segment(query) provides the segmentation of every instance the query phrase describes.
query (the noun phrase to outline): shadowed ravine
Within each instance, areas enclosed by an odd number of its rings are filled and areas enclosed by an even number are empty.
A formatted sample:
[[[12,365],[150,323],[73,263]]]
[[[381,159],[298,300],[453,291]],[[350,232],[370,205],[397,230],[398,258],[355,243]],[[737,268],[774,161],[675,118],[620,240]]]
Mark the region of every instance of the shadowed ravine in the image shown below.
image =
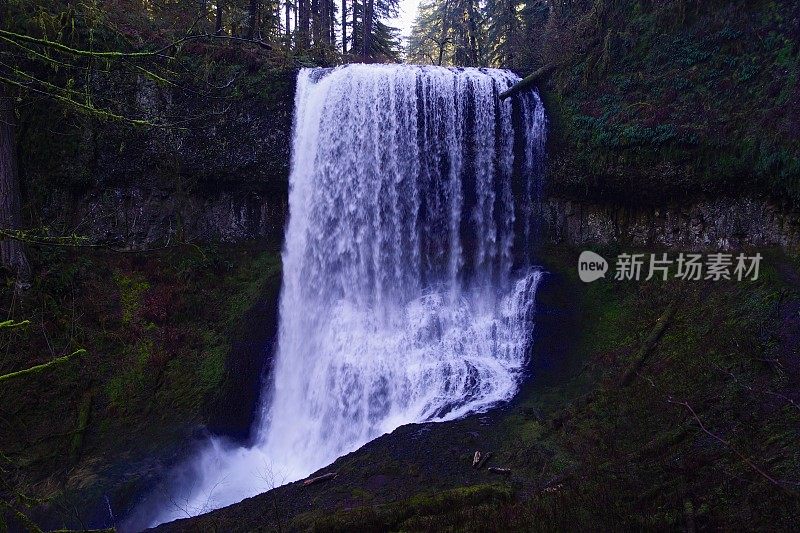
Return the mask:
[[[170,482],[133,514],[125,529],[133,530],[221,507],[306,475],[384,433],[411,422],[451,420],[510,399],[515,394],[530,347],[534,298],[541,273],[531,265],[545,133],[545,113],[536,93],[501,103],[496,95],[519,79],[509,72],[489,69],[449,69],[437,67],[353,65],[335,69],[304,69],[299,75],[295,106],[293,152],[278,339],[274,370],[263,390],[262,408],[251,445],[238,448],[213,437],[199,455],[175,471]]]

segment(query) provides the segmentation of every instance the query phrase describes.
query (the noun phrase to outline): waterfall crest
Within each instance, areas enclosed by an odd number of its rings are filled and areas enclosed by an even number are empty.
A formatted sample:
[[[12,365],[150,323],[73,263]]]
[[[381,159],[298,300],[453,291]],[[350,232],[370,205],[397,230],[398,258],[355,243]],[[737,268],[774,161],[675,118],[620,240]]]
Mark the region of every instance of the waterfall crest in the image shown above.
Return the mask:
[[[289,205],[290,217],[286,230],[278,344],[271,379],[265,388],[263,412],[253,446],[233,449],[215,439],[193,466],[194,485],[185,507],[218,507],[271,488],[269,480],[289,481],[303,477],[372,439],[405,423],[446,420],[487,409],[515,394],[531,344],[533,303],[540,272],[529,267],[546,127],[543,106],[535,92],[501,102],[496,95],[520,79],[510,72],[491,69],[426,67],[399,65],[351,65],[332,69],[303,69],[298,76]],[[156,522],[181,517],[181,512],[163,513]]]

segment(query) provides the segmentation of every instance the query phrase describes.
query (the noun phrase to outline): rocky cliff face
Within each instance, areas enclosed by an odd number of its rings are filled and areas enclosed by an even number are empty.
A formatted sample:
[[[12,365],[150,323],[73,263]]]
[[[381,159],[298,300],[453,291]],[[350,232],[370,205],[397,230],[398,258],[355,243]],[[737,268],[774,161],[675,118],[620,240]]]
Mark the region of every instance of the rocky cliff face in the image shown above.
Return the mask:
[[[147,79],[120,81],[121,87],[104,89],[120,91],[127,117],[166,117],[171,127],[136,127],[118,122],[105,122],[83,118],[63,129],[61,138],[47,137],[43,148],[41,137],[22,140],[32,148],[23,152],[33,211],[50,227],[90,237],[94,241],[129,246],[150,246],[175,242],[239,242],[255,240],[278,241],[281,237],[286,210],[295,70],[255,73],[242,93],[217,99],[169,87],[159,87]],[[40,155],[43,149],[52,153],[46,160]]]
[[[659,246],[692,250],[774,246],[788,248],[800,246],[800,217],[766,200],[747,198],[721,198],[660,207],[625,207],[551,197],[544,200],[542,212],[546,238],[549,242],[582,245],[619,243],[640,246]]]
[[[30,136],[23,143],[37,143],[37,150],[22,151],[32,215],[60,233],[86,235],[94,241],[132,247],[149,247],[180,242],[214,243],[281,242],[286,217],[294,90],[296,70],[269,71],[253,74],[242,94],[217,101],[175,89],[159,87],[147,79],[131,80],[117,89],[126,97],[129,116],[169,117],[176,126],[167,128],[136,128],[115,122],[102,122],[84,119],[70,127],[62,138],[72,138],[72,142],[48,138],[49,159],[30,155],[42,152],[42,137]],[[558,164],[552,164],[542,212],[545,240],[583,245],[617,242],[671,247],[721,249],[745,246],[771,246],[794,247],[800,243],[800,216],[779,205],[752,196],[699,199],[684,195],[681,204],[666,192],[662,203],[643,185],[641,195],[627,195],[624,202],[596,193],[604,188]],[[584,183],[585,187],[564,187],[570,180]],[[556,137],[559,119],[554,122]],[[650,172],[661,175],[655,166]]]
[[[167,245],[175,241],[207,243],[211,242],[234,243],[258,240],[276,242],[280,240],[286,215],[285,191],[261,191],[259,186],[253,185],[253,191],[239,184],[220,190],[179,191],[169,188],[148,188],[135,184],[93,189],[78,199],[75,212],[70,215],[79,221],[79,233],[90,237],[95,242],[122,244],[131,247],[142,246]]]

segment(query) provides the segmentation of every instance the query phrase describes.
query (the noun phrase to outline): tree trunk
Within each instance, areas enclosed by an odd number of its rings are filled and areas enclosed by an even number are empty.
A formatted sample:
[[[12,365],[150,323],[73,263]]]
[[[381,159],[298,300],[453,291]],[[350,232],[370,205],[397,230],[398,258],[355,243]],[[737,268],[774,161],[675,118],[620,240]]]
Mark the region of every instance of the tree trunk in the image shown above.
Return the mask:
[[[20,190],[16,162],[13,99],[5,94],[5,88],[0,84],[0,229],[13,231],[21,228],[21,205]],[[12,239],[2,239],[0,243],[0,264],[15,274],[17,290],[27,289],[30,285],[31,271],[24,246],[21,241]]]
[[[221,35],[223,32],[222,21],[223,23],[223,0],[217,0],[216,6],[215,29],[215,35]]]
[[[286,0],[285,5],[285,27],[287,43],[287,46],[290,46],[291,42],[290,13],[291,9],[289,0]]]
[[[445,48],[448,42],[448,34],[449,30],[448,17],[445,17],[442,23],[441,33],[439,42],[437,43],[439,48],[438,53],[438,61],[437,65],[442,66],[443,59]],[[442,12],[447,14],[449,7],[449,0],[445,0],[444,6]]]
[[[312,18],[311,22],[312,32],[312,39],[315,46],[319,45],[321,41],[321,21],[320,4],[320,0],[311,0],[311,14]]]
[[[347,34],[346,27],[347,19],[346,4],[346,0],[342,0],[341,4],[342,10],[342,14],[341,18],[342,22],[342,50],[343,56],[347,51]]]
[[[208,0],[199,0],[199,14],[202,21],[200,25],[201,31],[206,32],[209,30],[208,24]]]
[[[331,38],[331,23],[333,10],[331,0],[320,0],[323,4],[324,10],[324,17],[322,27],[324,38],[326,45],[330,46],[334,44]]]
[[[335,17],[335,0],[326,0],[329,4],[328,13],[329,35],[329,42],[331,45],[332,49],[336,50],[336,39],[335,26],[336,22]]]
[[[301,49],[307,49],[309,45],[309,26],[310,0],[299,0],[299,16],[298,39]]]
[[[357,9],[356,0],[352,0],[352,15],[351,38],[351,45],[350,50],[352,55],[357,53],[356,43],[357,29],[356,31],[357,23]]]
[[[292,9],[295,27],[295,35],[294,39],[296,48],[300,48],[299,35],[299,31],[300,25],[299,20],[299,0],[294,0],[292,5]]]
[[[371,47],[372,29],[374,0],[364,0],[365,2],[363,20],[362,55],[366,58],[371,56],[372,52]]]
[[[246,38],[253,39],[256,34],[256,32],[258,25],[258,14],[260,6],[260,0],[250,0],[248,8],[248,25],[247,29]]]
[[[317,23],[318,31],[318,41],[323,44],[329,43],[329,34],[328,9],[328,0],[318,0],[318,14],[319,22]]]
[[[509,66],[513,65],[516,58],[518,42],[517,27],[517,4],[516,0],[511,0],[509,3],[509,11],[508,15],[509,19],[509,26],[507,39],[508,41],[508,51],[509,55],[506,59]]]
[[[336,478],[339,474],[335,472],[331,472],[333,473],[328,473],[317,476],[318,477],[308,478],[303,481],[303,486],[307,486],[315,484],[324,481],[330,480]]]
[[[477,43],[477,28],[475,7],[473,1],[474,0],[467,0],[468,16],[469,46],[469,51],[470,61],[472,66],[478,66],[479,58]]]
[[[546,80],[556,69],[558,65],[550,64],[541,68],[527,76],[499,95],[501,100],[512,96],[522,91],[532,87],[537,83]]]

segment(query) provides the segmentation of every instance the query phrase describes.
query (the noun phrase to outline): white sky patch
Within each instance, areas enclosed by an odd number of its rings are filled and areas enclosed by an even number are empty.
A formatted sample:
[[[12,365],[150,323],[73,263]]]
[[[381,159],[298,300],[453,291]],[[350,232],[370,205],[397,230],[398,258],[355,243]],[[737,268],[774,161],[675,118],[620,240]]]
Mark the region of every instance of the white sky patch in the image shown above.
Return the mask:
[[[388,22],[390,26],[398,27],[401,31],[404,43],[410,35],[412,25],[417,14],[419,0],[400,0],[399,3],[400,12],[398,17],[389,21]]]

